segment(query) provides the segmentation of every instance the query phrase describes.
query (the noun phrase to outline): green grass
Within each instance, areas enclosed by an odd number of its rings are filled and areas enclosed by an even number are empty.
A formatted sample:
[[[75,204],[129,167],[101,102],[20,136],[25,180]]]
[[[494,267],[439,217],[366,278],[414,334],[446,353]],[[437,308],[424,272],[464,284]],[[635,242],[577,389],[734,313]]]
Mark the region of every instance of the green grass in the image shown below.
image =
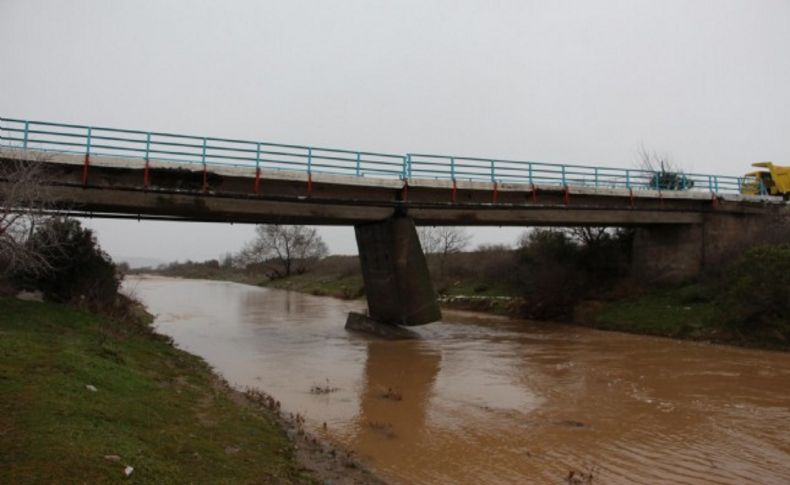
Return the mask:
[[[197,267],[187,268],[181,268],[158,271],[151,271],[147,273],[159,274],[165,276],[193,279],[228,281],[246,284],[257,285],[265,285],[267,279],[265,275],[261,274],[252,274],[233,269]]]
[[[662,290],[654,290],[635,300],[623,300],[604,303],[596,319],[597,326],[601,328],[651,334],[681,337],[698,338],[710,337],[720,329],[720,321],[716,307],[699,286],[687,286],[681,288]]]
[[[790,322],[777,322],[773,325],[752,325],[747,322],[736,325],[727,322],[728,310],[716,301],[713,287],[703,284],[690,284],[679,287],[653,290],[639,297],[612,301],[600,302],[583,322],[602,329],[697,340],[706,340],[737,345],[782,350],[790,350]]]
[[[519,292],[511,286],[503,284],[495,285],[490,285],[478,283],[474,281],[460,280],[446,286],[444,293],[446,295],[477,296],[478,297],[520,297]]]
[[[286,278],[273,280],[262,285],[268,287],[291,290],[321,296],[330,296],[345,299],[354,299],[362,297],[364,293],[364,285],[360,274],[345,275],[310,273],[303,273],[305,274],[293,275]]]
[[[300,480],[291,445],[272,417],[257,407],[240,402],[222,386],[202,359],[174,348],[166,339],[152,334],[144,324],[122,324],[55,304],[24,302],[0,297],[0,483],[67,482],[90,483],[120,481],[147,483],[231,483],[292,482]],[[131,478],[123,479],[123,469],[126,464],[135,468]],[[120,463],[107,460],[104,455],[120,455]],[[96,386],[97,392],[88,391],[86,385]]]

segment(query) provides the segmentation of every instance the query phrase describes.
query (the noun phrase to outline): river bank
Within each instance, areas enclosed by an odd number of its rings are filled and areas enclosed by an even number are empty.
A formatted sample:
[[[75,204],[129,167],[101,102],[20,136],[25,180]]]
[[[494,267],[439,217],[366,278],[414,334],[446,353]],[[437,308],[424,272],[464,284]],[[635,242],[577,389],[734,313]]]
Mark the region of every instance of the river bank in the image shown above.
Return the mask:
[[[376,479],[345,453],[318,440],[301,429],[301,417],[280,415],[279,402],[259,392],[241,393],[216,376],[203,359],[174,347],[170,339],[154,333],[142,311],[130,321],[119,322],[57,304],[23,301],[0,296],[0,473],[2,483],[131,481],[148,483],[241,482],[311,483],[329,480],[333,483],[376,483]]]
[[[582,301],[576,306],[572,323],[597,329],[686,340],[706,342],[767,350],[790,351],[790,317],[785,321],[777,321],[770,325],[734,325],[726,321],[722,315],[724,311],[710,295],[710,290],[702,285],[693,283],[674,287],[653,289],[634,296],[605,300],[592,300]]]

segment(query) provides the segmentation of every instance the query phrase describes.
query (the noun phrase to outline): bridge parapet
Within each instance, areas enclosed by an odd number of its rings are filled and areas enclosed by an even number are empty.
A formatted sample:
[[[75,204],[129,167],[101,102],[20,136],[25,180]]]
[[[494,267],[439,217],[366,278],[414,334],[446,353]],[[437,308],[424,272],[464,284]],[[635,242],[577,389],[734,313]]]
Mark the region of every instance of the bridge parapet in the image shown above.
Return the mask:
[[[242,167],[255,170],[300,172],[310,175],[325,174],[396,180],[427,179],[455,182],[488,182],[501,185],[511,183],[579,188],[621,189],[630,191],[697,192],[712,194],[738,194],[745,181],[744,177],[693,173],[672,174],[647,170],[489,158],[408,153],[401,154],[331,148],[234,139],[58,123],[7,118],[0,118],[0,144],[11,147],[77,155],[84,158],[84,164],[89,165],[93,157],[105,157],[135,161],[142,165],[154,161],[193,165],[214,171],[224,167]]]
[[[476,225],[615,226],[665,224],[699,224],[702,214],[713,211],[720,213],[761,214],[775,206],[789,206],[778,197],[707,193],[699,191],[661,191],[579,186],[570,187],[549,184],[501,183],[462,180],[377,178],[325,173],[312,174],[297,171],[252,169],[248,167],[223,165],[207,167],[184,163],[151,159],[140,165],[139,160],[95,155],[86,165],[83,155],[27,149],[0,149],[0,160],[26,159],[40,163],[45,182],[53,185],[50,192],[77,215],[150,218],[171,218],[206,221],[350,225],[386,219],[397,213],[407,213],[419,225]]]

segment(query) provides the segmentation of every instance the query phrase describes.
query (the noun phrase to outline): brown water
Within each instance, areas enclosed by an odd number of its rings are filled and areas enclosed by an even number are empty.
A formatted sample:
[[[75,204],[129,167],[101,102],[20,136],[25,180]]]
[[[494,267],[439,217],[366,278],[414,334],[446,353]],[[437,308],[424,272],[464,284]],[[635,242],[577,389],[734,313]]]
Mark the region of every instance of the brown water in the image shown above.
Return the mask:
[[[302,413],[312,431],[323,434],[322,423],[327,423],[326,437],[353,450],[384,478],[395,483],[562,483],[570,470],[593,471],[597,483],[790,483],[790,355],[606,332],[561,325],[549,325],[456,313],[446,315],[445,322],[419,327],[420,340],[389,342],[347,333],[343,328],[347,313],[363,304],[222,282],[137,277],[125,283],[156,315],[157,330],[172,337],[179,346],[204,358],[234,384],[260,388],[281,401],[285,411]],[[313,386],[338,388],[327,395],[310,393]]]

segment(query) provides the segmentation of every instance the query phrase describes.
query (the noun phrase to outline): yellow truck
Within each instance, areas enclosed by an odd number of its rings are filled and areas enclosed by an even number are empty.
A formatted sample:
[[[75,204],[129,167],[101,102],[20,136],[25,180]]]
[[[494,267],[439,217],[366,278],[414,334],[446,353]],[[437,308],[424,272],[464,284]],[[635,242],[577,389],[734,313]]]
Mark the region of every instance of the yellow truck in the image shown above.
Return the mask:
[[[790,167],[783,167],[775,165],[771,162],[759,162],[752,165],[753,167],[767,169],[748,173],[745,175],[744,182],[741,187],[741,193],[747,195],[768,195],[783,196],[786,200],[790,199]]]

